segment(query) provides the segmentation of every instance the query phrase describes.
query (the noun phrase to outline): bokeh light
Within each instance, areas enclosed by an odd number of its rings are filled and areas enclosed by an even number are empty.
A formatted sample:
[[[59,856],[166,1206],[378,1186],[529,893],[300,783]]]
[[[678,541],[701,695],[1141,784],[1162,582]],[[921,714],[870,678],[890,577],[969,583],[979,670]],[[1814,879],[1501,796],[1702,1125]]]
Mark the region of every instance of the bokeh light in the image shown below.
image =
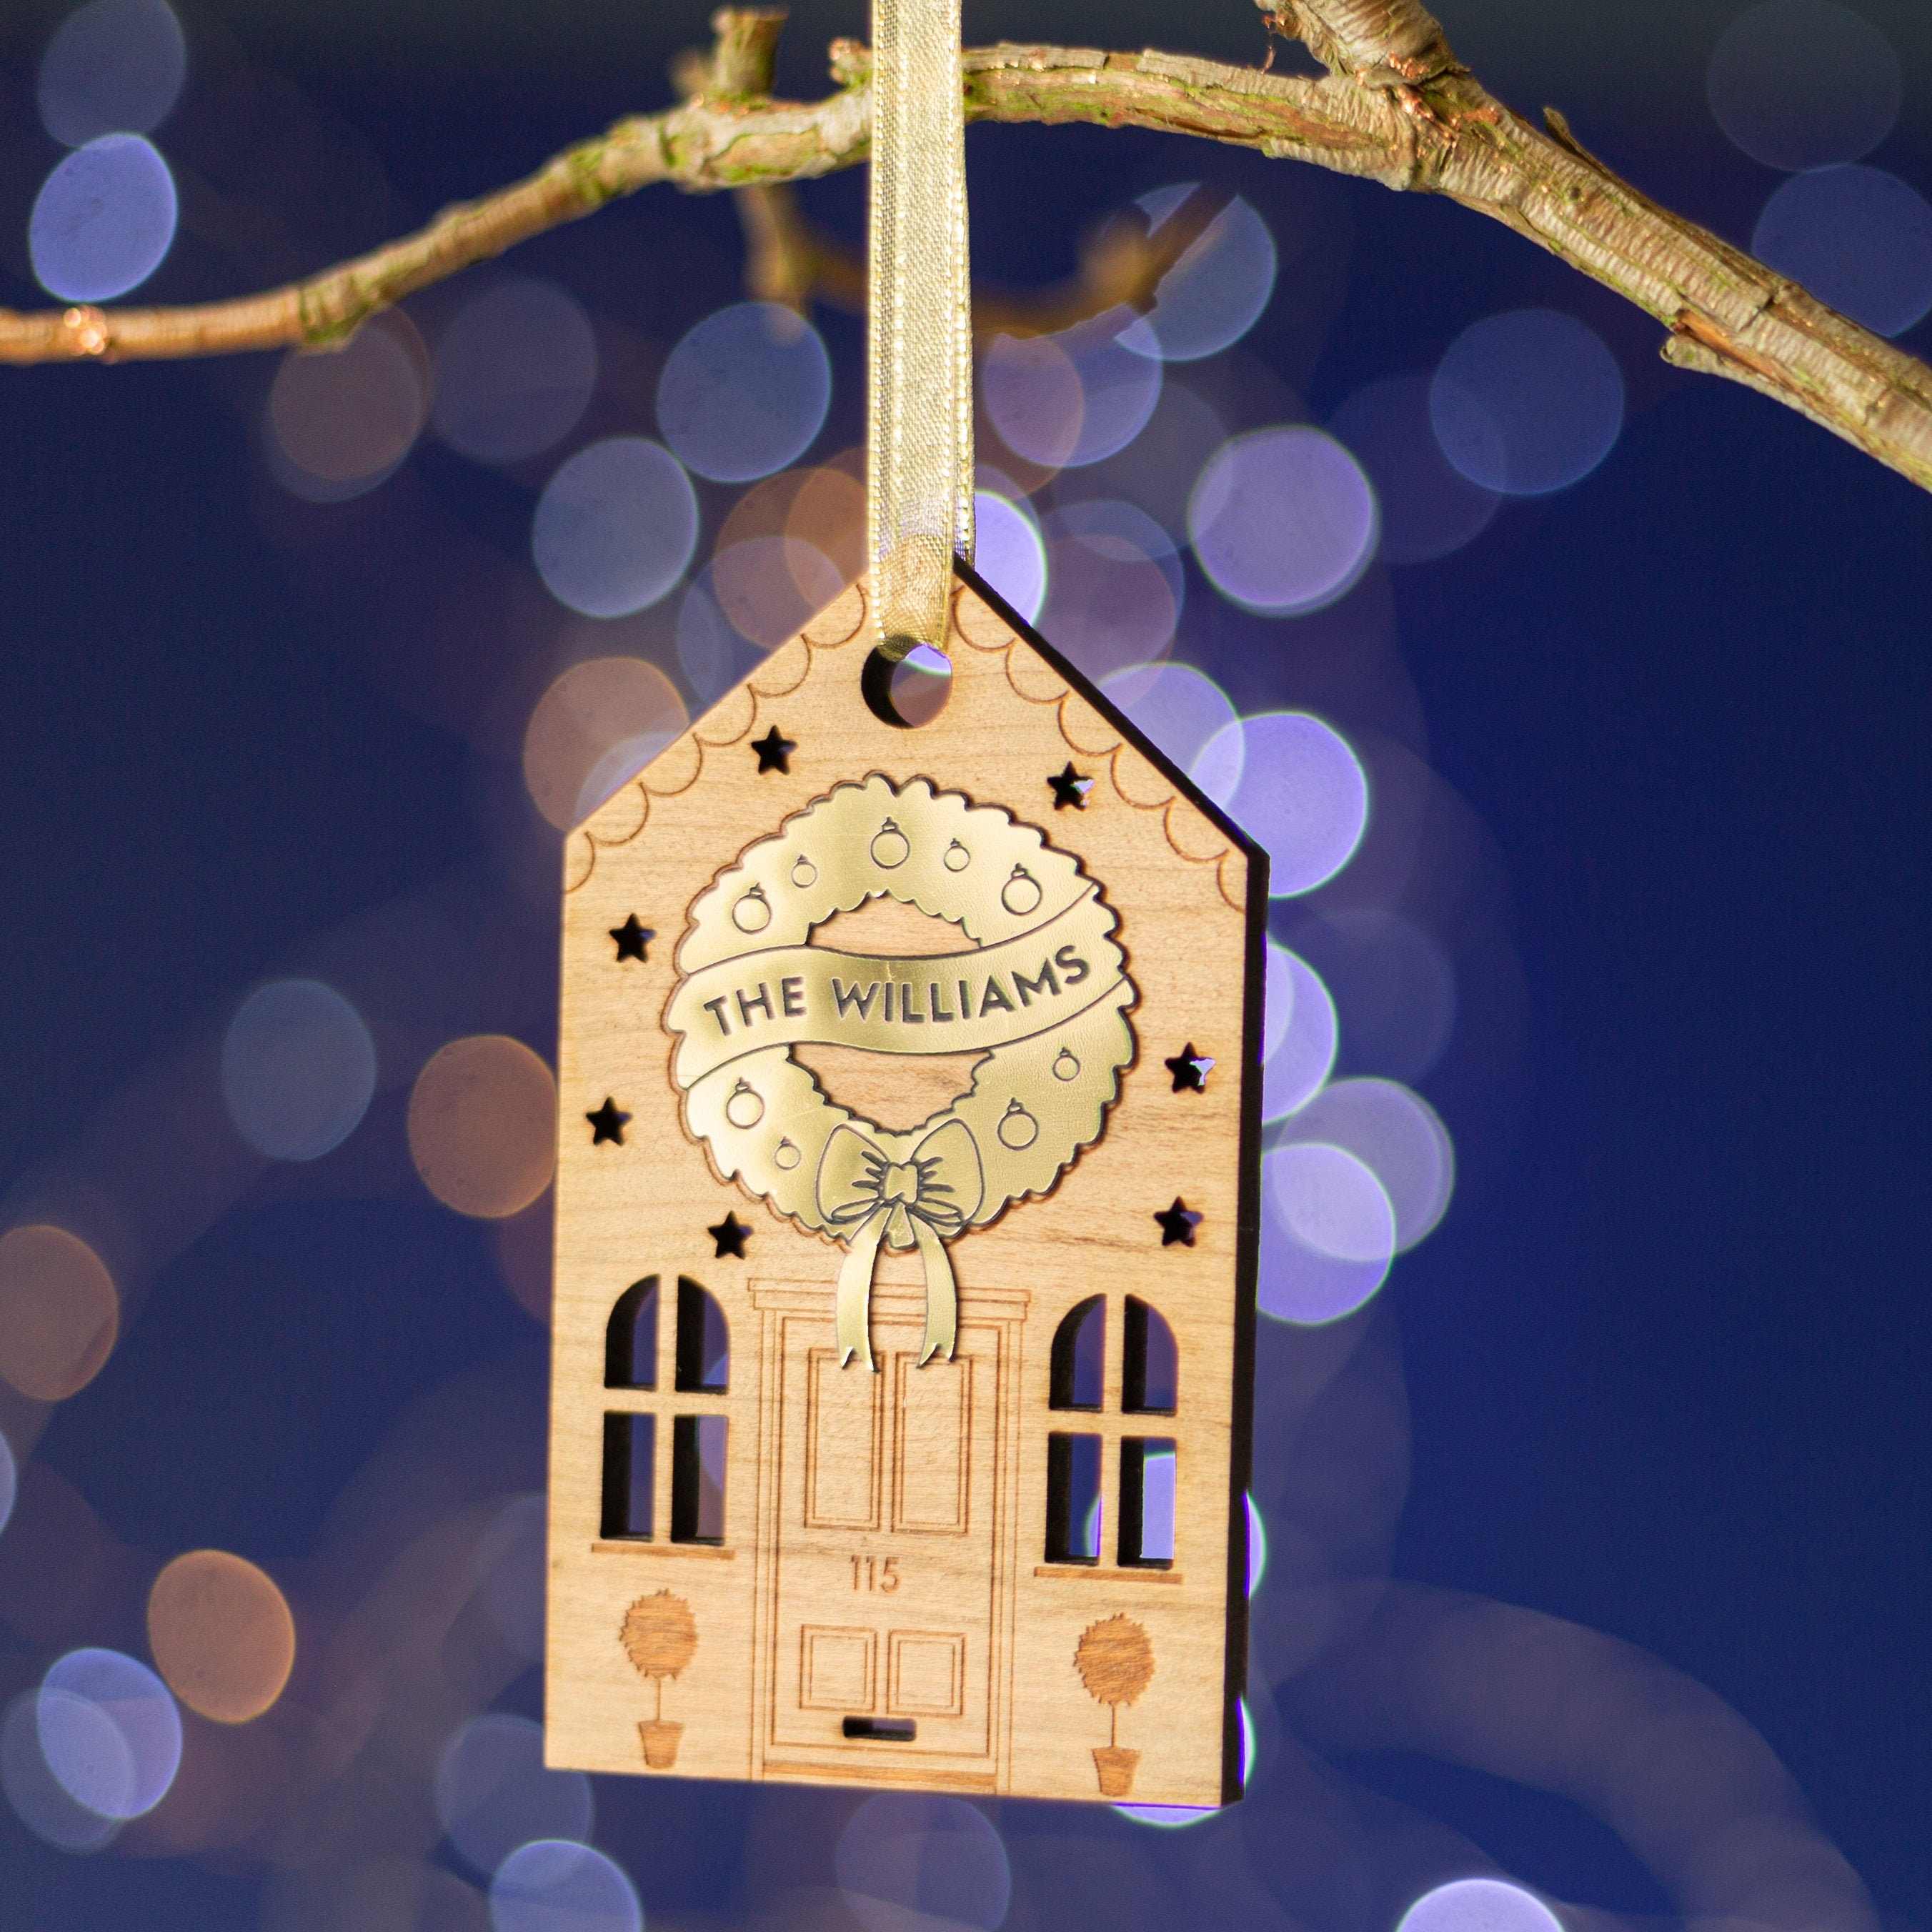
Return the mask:
[[[768,650],[790,638],[839,594],[845,581],[837,566],[812,544],[790,535],[756,536],[721,548],[710,567],[711,593],[736,632]]]
[[[29,222],[29,253],[35,278],[50,294],[68,302],[96,303],[120,297],[145,281],[159,266],[172,244],[178,218],[178,198],[172,174],[158,150],[138,134],[112,133],[99,136],[68,155],[52,170],[34,202]]]
[[[1793,176],[1769,197],[1753,233],[1752,251],[1772,268],[1803,284],[1814,296],[1878,334],[1895,337],[1932,311],[1932,206],[1912,187],[1890,173],[1868,166],[1845,166]]]
[[[118,1337],[119,1300],[114,1282],[102,1260],[87,1244],[64,1229],[43,1223],[16,1227],[0,1237],[0,1376],[22,1394],[44,1402],[64,1400],[87,1385],[105,1364]]]
[[[1070,358],[1080,384],[1081,405],[1078,429],[1064,465],[1085,466],[1113,455],[1129,445],[1144,429],[1157,404],[1162,384],[1162,368],[1148,322],[1120,307],[1062,331],[1057,340]]]
[[[1858,160],[1882,142],[1896,120],[1903,98],[1903,74],[1898,57],[1882,33],[1861,14],[1830,0],[1769,0],[1739,14],[1717,42],[1708,70],[1708,97],[1713,113],[1726,135],[1749,155],[1768,166],[1795,172]]]
[[[1389,1198],[1372,1171],[1352,1154],[1326,1144],[1298,1143],[1273,1149],[1262,1160],[1264,1207],[1258,1293],[1261,1309],[1276,1319],[1309,1326],[1338,1319],[1363,1306],[1383,1284],[1396,1250],[1395,1220]]]
[[[503,1035],[481,1035],[449,1041],[427,1061],[414,1084],[407,1112],[407,1132],[411,1154],[424,1184],[443,1204],[468,1216],[495,1220],[518,1214],[536,1200],[550,1184],[555,1161],[556,1093],[554,1075],[543,1059],[521,1042]]]
[[[860,576],[867,566],[866,502],[862,452],[856,452],[806,472],[786,512],[782,534],[803,543],[835,564],[842,587]]]
[[[126,1820],[143,1815],[166,1796],[180,1766],[183,1735],[178,1710],[165,1683],[144,1664],[111,1648],[87,1648],[71,1652],[50,1666],[44,1678],[36,1716],[40,1746],[48,1768],[70,1798],[104,1817]]]
[[[1562,1922],[1540,1900],[1520,1886],[1498,1879],[1477,1878],[1454,1881],[1432,1889],[1415,1901],[1400,1919],[1396,1932],[1563,1932]]]
[[[575,426],[589,403],[599,373],[597,344],[590,318],[573,296],[550,282],[520,277],[500,283],[464,304],[443,329],[435,350],[435,428],[444,442],[464,454],[489,464],[525,460],[554,446]]]
[[[1498,493],[1469,482],[1444,457],[1431,422],[1430,379],[1424,376],[1390,377],[1368,385],[1345,402],[1330,423],[1331,431],[1348,448],[1366,472],[1376,493],[1381,514],[1379,557],[1391,565],[1413,565],[1432,562],[1463,547],[1486,528],[1502,500]]]
[[[42,1706],[51,1703],[66,1707],[51,1720],[55,1729],[93,1727],[100,1748],[110,1756],[126,1760],[126,1747],[105,1718],[85,1700],[63,1693],[32,1690],[17,1697],[9,1705],[0,1726],[0,1785],[21,1822],[44,1840],[70,1852],[84,1852],[100,1849],[118,1834],[123,1820],[98,1814],[76,1802],[58,1782],[48,1763],[40,1742]]]
[[[1079,442],[1084,407],[1080,375],[1071,356],[1057,338],[1048,335],[1023,338],[997,335],[984,354],[980,371],[981,397],[986,413],[1000,439],[1013,453],[1051,471],[1067,464]]]
[[[355,1007],[334,989],[313,980],[272,982],[250,994],[236,1013],[224,1040],[220,1062],[224,1096],[231,1119],[244,1140],[257,1151],[272,1159],[303,1162],[327,1154],[358,1126],[375,1091],[376,1056],[369,1031]]]
[[[640,1903],[630,1877],[611,1858],[587,1846],[566,1840],[544,1840],[524,1845],[504,1861],[490,1888],[490,1913],[494,1932],[641,1932],[644,1920]]]
[[[722,309],[697,325],[678,344],[665,363],[658,390],[658,422],[668,443],[692,472],[716,482],[744,482],[771,474],[795,462],[816,439],[829,409],[832,383],[830,362],[821,338],[811,324],[789,308],[770,302],[746,302]]]
[[[1352,1065],[1361,1070],[1401,1080],[1418,1080],[1435,1066],[1450,1041],[1458,1012],[1458,992],[1454,967],[1440,944],[1420,926],[1394,910],[1369,907],[1338,909],[1300,922],[1286,936],[1323,977],[1336,1000]]]
[[[384,481],[411,449],[426,418],[430,390],[428,358],[419,336],[406,317],[393,310],[367,325],[339,352],[285,356],[271,389],[266,420],[280,462],[275,466],[278,478],[293,493],[314,501],[336,501],[362,494]]]
[[[296,1658],[296,1628],[288,1603],[272,1578],[248,1560],[222,1550],[201,1550],[179,1556],[162,1570],[151,1588],[146,1610],[149,1648],[163,1678],[180,1702],[205,1718],[229,1725],[249,1723],[273,1707],[286,1685]]]
[[[1277,268],[1276,244],[1265,222],[1246,200],[1237,196],[1210,220],[1158,284],[1155,302],[1144,319],[1161,357],[1169,361],[1192,361],[1217,353],[1246,334],[1264,310],[1273,292]],[[1188,198],[1196,184],[1190,183],[1154,190],[1138,197],[1138,204],[1149,215],[1153,237]],[[1144,340],[1144,333],[1136,331],[1130,338],[1130,345]]]
[[[536,1840],[582,1840],[590,1836],[594,1816],[590,1780],[581,1772],[550,1771],[543,1766],[543,1730],[527,1718],[493,1712],[477,1718],[458,1730],[439,1756],[434,1780],[436,1813],[452,1844],[482,1874],[494,1873],[518,1848]]]
[[[1264,1122],[1274,1122],[1298,1111],[1320,1090],[1333,1070],[1339,1046],[1338,1021],[1333,1000],[1318,976],[1298,956],[1270,940],[1268,944],[1264,975],[1264,1067],[1262,1111]]]
[[[1005,497],[982,490],[976,493],[976,568],[980,575],[1029,624],[1037,619],[1046,597],[1048,568],[1045,546],[1037,524],[1024,508]]]
[[[1188,500],[1202,467],[1227,440],[1226,428],[1214,410],[1184,382],[1166,380],[1160,400],[1144,429],[1124,450],[1092,466],[1084,481],[1096,493],[1132,502],[1151,516],[1177,541],[1185,541]]]
[[[1375,1077],[1340,1081],[1323,1088],[1285,1124],[1282,1143],[1309,1142],[1338,1147],[1354,1155],[1374,1174],[1388,1198],[1394,1220],[1396,1251],[1412,1248],[1434,1228],[1445,1212],[1454,1191],[1456,1168],[1452,1142],[1441,1119],[1426,1100],[1398,1082]]]
[[[680,604],[676,633],[679,662],[702,708],[716,701],[761,659],[764,650],[740,633],[722,610],[716,591],[711,566],[707,566],[689,584]]]
[[[698,535],[696,494],[682,466],[669,450],[647,439],[623,436],[594,443],[568,459],[552,476],[539,500],[532,526],[532,555],[538,572],[551,594],[568,608],[596,618],[628,615],[660,601],[672,588],[692,560]]]
[[[1270,855],[1269,893],[1276,898],[1308,892],[1336,875],[1353,856],[1366,825],[1369,801],[1366,772],[1346,740],[1322,721],[1304,712],[1279,712],[1242,718],[1223,727],[1202,749],[1195,766],[1204,788]],[[1239,734],[1239,754],[1228,741]]]
[[[1132,442],[1148,422],[1159,401],[1162,382],[1160,362],[1144,322],[1121,307],[1048,336],[996,336],[981,364],[981,394],[987,414],[1002,441],[1019,457],[1049,470],[1094,464],[1114,455]]]
[[[1162,656],[1171,643],[1180,611],[1183,574],[1172,540],[1154,520],[1132,505],[1120,502],[1088,502],[1066,505],[1049,512],[1042,525],[1048,561],[1048,590],[1040,622],[1042,634],[1090,678],[1100,682],[1116,670]]]
[[[1232,703],[1210,677],[1190,664],[1155,662],[1126,666],[1102,680],[1102,688],[1114,704],[1181,771],[1190,772],[1207,745],[1237,718]]]
[[[1246,1594],[1250,1599],[1256,1594],[1265,1577],[1268,1561],[1268,1540],[1264,1520],[1251,1494],[1244,1496],[1248,1535],[1248,1556]]]
[[[852,1814],[838,1840],[833,1864],[844,1903],[867,1932],[916,1932],[918,1928],[938,1924],[992,1931],[1004,1923],[1010,1904],[1012,1879],[1006,1849],[998,1831],[980,1810],[962,1800],[944,1796],[890,1794],[869,1798]]]
[[[779,584],[779,608],[758,622],[767,633],[794,609],[812,615],[826,602],[825,586],[831,581],[839,591],[862,574],[866,564],[862,452],[852,451],[821,466],[785,471],[764,479],[743,492],[726,517],[716,541],[717,560],[748,544],[783,540],[782,548],[766,554],[783,565],[791,580],[790,588]],[[772,642],[783,641],[801,627],[794,621],[788,629],[772,634]],[[756,560],[757,552],[726,570],[726,574]]]
[[[1623,380],[1614,358],[1598,336],[1580,320],[1558,311],[1534,308],[1485,318],[1466,331],[1446,353],[1431,386],[1430,418],[1443,454],[1462,477],[1484,488],[1510,495],[1540,496],[1570,487],[1590,473],[1606,458],[1622,432],[1624,397]]]
[[[41,58],[36,99],[43,123],[54,139],[73,148],[112,132],[150,133],[167,116],[179,97],[187,74],[187,46],[180,22],[165,0],[92,0],[67,16],[52,35]]]
[[[19,1474],[17,1463],[10,1442],[4,1433],[0,1433],[0,1533],[3,1533],[11,1516],[17,1498]]]
[[[502,1508],[478,1544],[476,1563],[478,1596],[490,1620],[511,1649],[528,1662],[540,1662],[544,1654],[547,1572],[547,1504],[542,1494],[532,1493],[513,1498]]]
[[[524,738],[523,766],[526,786],[539,811],[554,826],[565,830],[582,821],[683,732],[689,722],[685,705],[672,681],[658,667],[641,658],[608,657],[588,660],[570,668],[554,682],[533,710]]]
[[[1321,608],[1351,589],[1374,556],[1378,518],[1373,491],[1361,468],[1346,449],[1322,431],[1298,424],[1258,430],[1231,440],[1209,460],[1196,484],[1189,505],[1189,530],[1197,558],[1215,587],[1238,604],[1269,614],[1292,614]]]

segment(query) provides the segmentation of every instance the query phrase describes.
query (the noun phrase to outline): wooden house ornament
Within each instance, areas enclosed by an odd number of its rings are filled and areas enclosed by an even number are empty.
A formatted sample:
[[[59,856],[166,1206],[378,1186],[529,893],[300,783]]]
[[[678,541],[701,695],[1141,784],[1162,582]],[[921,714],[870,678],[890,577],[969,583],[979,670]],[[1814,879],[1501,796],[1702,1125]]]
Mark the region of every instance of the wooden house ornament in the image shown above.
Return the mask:
[[[548,1761],[584,1770],[1213,1807],[1240,1794],[1266,857],[1076,672],[962,567],[952,600],[950,698],[932,722],[908,728],[882,700],[863,581],[776,651],[568,838],[564,906],[549,1566]]]

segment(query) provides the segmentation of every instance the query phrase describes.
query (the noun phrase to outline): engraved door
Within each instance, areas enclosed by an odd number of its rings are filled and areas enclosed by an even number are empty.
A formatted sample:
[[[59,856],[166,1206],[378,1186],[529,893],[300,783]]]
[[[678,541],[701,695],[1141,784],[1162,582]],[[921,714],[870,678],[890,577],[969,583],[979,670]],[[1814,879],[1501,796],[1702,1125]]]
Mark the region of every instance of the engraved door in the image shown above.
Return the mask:
[[[1004,1699],[1006,1546],[998,1514],[1011,1478],[1001,1470],[1001,1375],[1011,1332],[999,1323],[962,1320],[954,1358],[919,1364],[920,1316],[908,1303],[875,1300],[872,1333],[878,1372],[839,1367],[822,1300],[812,1314],[782,1315],[777,1322],[781,1380],[767,1745],[774,1756],[833,1755],[842,1775],[891,1780],[899,1769],[931,1771],[936,1757],[956,1772],[992,1774],[1007,1726]]]

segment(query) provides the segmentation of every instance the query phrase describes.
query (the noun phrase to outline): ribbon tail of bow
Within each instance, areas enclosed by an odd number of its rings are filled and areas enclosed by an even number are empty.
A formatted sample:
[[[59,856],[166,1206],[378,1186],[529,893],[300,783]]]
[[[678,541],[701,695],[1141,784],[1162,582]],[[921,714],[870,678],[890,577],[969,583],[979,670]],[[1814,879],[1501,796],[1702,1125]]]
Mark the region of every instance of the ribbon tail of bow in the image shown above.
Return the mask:
[[[868,1344],[870,1290],[877,1252],[893,1210],[891,1204],[885,1204],[871,1214],[854,1237],[840,1270],[836,1298],[836,1336],[839,1366],[842,1369],[856,1354],[868,1372],[875,1368]],[[922,1225],[915,1224],[922,1234]]]
[[[956,1283],[944,1244],[936,1231],[916,1214],[911,1217],[914,1232],[924,1263],[926,1281],[926,1324],[919,1363],[922,1366],[938,1352],[950,1359],[954,1353],[957,1324]]]

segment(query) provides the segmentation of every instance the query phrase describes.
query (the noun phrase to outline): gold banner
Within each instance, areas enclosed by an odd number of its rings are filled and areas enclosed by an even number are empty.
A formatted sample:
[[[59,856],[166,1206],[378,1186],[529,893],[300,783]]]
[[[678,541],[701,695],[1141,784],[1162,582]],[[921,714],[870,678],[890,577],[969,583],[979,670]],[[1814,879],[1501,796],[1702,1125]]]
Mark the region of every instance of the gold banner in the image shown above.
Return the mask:
[[[1031,932],[997,944],[950,955],[906,957],[854,955],[805,944],[747,952],[692,972],[678,988],[666,1010],[666,1026],[682,1036],[675,1063],[675,1079],[683,1089],[740,1056],[772,1046],[812,1042],[905,1055],[987,1051],[1043,1033],[1086,1011],[1121,983],[1125,957],[1110,935],[1115,919],[1090,888],[1071,906]]]

